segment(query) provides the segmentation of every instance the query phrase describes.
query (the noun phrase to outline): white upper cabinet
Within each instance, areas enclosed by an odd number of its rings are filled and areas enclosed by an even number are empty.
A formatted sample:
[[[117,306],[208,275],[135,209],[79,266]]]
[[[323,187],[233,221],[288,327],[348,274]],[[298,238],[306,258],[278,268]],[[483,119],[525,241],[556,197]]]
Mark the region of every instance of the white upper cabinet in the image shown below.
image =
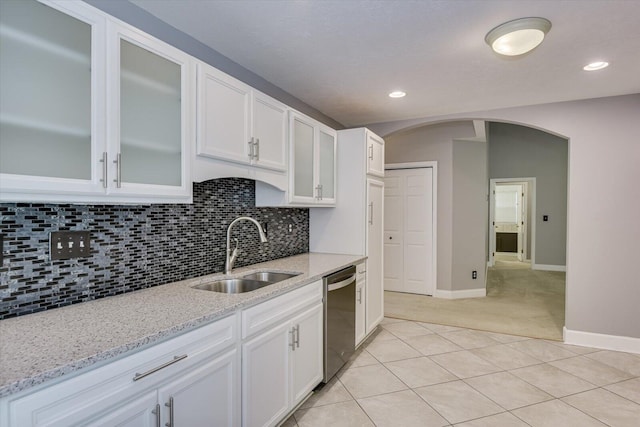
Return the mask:
[[[191,57],[183,52],[128,26],[111,23],[108,35],[109,67],[108,93],[110,97],[109,126],[107,133],[109,176],[112,177],[107,188],[109,193],[134,195],[190,197],[191,192],[191,179],[189,168],[192,113],[191,109],[192,89],[195,78],[192,69]]]
[[[0,201],[103,202],[111,203],[180,202],[190,201],[191,193],[189,137],[193,129],[190,114],[194,76],[189,56],[126,25],[117,23],[105,14],[82,2],[22,0],[0,3]]]
[[[105,57],[104,51],[106,17],[81,2],[60,2],[44,4],[32,0],[0,2],[0,200],[30,200],[30,194],[49,191],[64,194],[86,194],[102,192],[102,165],[98,162],[102,157],[104,138]]]
[[[279,171],[286,171],[286,141],[287,107],[274,99],[253,89],[249,86],[222,72],[204,63],[198,63],[198,124],[197,155]]]
[[[293,205],[297,204],[310,205],[335,205],[336,199],[336,147],[337,135],[334,130],[308,117],[298,113],[292,112],[290,118],[290,142],[291,148],[289,201]]]
[[[367,174],[380,177],[384,177],[384,140],[370,131],[366,130],[367,161]]]

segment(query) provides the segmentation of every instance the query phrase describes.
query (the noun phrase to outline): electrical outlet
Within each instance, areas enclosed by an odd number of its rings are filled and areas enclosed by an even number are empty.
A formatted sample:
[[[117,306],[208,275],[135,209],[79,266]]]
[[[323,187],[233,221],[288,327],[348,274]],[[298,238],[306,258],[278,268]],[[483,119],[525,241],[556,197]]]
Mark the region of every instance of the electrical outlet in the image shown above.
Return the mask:
[[[291,233],[293,232],[293,224],[289,223],[288,226],[288,232]]]
[[[86,231],[59,231],[59,232],[50,232],[50,256],[52,260],[60,260],[76,258],[85,258],[90,256],[90,232]]]
[[[473,270],[475,271],[472,271],[472,279],[477,279],[477,271]]]

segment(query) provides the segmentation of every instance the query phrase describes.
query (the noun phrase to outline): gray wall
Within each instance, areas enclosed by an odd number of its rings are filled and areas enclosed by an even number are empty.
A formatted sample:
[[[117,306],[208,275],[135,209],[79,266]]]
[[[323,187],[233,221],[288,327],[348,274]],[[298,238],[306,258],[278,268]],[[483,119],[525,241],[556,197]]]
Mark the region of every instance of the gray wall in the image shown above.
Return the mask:
[[[452,139],[457,138],[465,138],[474,137],[475,133],[472,122],[461,122],[445,123],[422,127],[390,135],[385,137],[385,163],[398,163],[428,161],[438,161],[437,208],[437,283],[437,290],[453,290],[452,271],[452,252],[453,220],[452,216],[453,196],[453,152]]]
[[[535,129],[504,123],[490,123],[488,136],[489,144],[489,178],[503,178],[536,177],[536,203],[535,264],[566,266],[567,182],[568,148],[567,140]],[[542,222],[543,215],[549,215],[549,222]]]
[[[452,239],[452,289],[457,290],[477,289],[485,287],[485,278],[487,251],[488,244],[487,239],[488,210],[487,191],[487,143],[483,141],[467,141],[453,140],[453,195],[451,215],[453,220]],[[472,270],[478,271],[477,279],[472,279]]]
[[[276,86],[254,73],[188,35],[178,30],[144,10],[126,0],[83,0],[87,3],[133,26],[138,28],[175,47],[211,65],[299,111],[316,119],[335,129],[344,129],[343,125]]]

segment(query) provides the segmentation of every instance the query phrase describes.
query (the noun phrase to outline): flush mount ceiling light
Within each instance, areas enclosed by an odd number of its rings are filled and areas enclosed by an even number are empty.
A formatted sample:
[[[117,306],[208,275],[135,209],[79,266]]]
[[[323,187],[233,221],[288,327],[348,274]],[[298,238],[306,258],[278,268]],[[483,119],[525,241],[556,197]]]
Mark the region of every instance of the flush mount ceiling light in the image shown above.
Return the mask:
[[[583,70],[588,71],[594,71],[603,69],[609,66],[609,63],[604,61],[596,61],[598,62],[593,62],[583,67]]]
[[[406,96],[406,93],[403,91],[401,91],[397,90],[399,91],[394,91],[388,94],[389,97],[394,98],[401,98]]]
[[[546,19],[538,17],[529,17],[514,20],[504,23],[494,28],[486,35],[485,40],[490,47],[498,54],[509,56],[519,56],[532,50],[540,44],[551,27],[551,22]]]

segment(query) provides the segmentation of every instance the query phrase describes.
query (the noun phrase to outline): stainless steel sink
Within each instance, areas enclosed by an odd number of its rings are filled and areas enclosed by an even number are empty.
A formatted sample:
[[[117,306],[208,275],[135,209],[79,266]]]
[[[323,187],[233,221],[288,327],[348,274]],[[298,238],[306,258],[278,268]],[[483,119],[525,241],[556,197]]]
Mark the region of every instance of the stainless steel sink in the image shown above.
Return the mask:
[[[242,278],[240,279],[223,279],[205,283],[199,285],[193,286],[194,289],[198,289],[223,293],[242,293],[252,291],[272,284],[272,282]]]
[[[250,274],[239,278],[222,279],[193,286],[194,289],[204,290],[223,293],[240,293],[249,292],[296,276],[302,273],[287,273],[279,272],[265,271]]]
[[[264,271],[250,274],[242,277],[244,279],[264,281],[272,283],[280,282],[299,275],[301,273],[288,273],[280,272]]]

